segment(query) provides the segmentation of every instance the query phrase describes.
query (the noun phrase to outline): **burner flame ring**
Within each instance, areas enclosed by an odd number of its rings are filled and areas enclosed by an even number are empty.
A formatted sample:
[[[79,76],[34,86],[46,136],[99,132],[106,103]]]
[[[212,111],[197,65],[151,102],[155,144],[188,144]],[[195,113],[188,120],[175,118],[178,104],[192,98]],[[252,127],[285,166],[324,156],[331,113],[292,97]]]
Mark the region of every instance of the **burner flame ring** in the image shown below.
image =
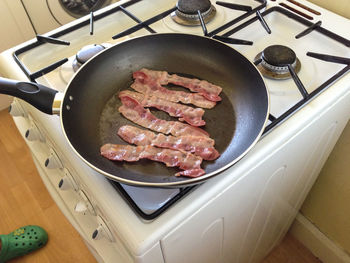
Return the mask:
[[[196,26],[200,25],[200,20],[198,14],[187,14],[182,12],[178,9],[170,14],[170,17],[177,23],[181,25],[190,26]],[[213,19],[216,13],[216,9],[212,4],[209,9],[203,12],[201,12],[201,14],[205,23],[207,23]]]
[[[199,19],[198,16],[198,14],[187,14],[183,12],[178,9],[175,12],[177,15],[183,17],[194,20]],[[211,6],[209,9],[203,12],[201,12],[201,15],[204,17],[208,15],[213,10]]]
[[[259,61],[257,67],[264,77],[272,79],[287,79],[292,77],[288,66],[294,69],[295,73],[299,72],[301,68],[301,64],[300,61],[293,50],[285,46],[279,45],[271,45],[264,49],[264,50],[255,56],[254,60],[255,62]]]
[[[272,65],[265,61],[262,55],[261,56],[261,60],[262,58],[261,64],[263,67],[270,71],[274,72],[276,74],[285,74],[289,73],[289,71],[288,66],[276,66]],[[295,70],[297,63],[298,60],[296,59],[291,65]]]

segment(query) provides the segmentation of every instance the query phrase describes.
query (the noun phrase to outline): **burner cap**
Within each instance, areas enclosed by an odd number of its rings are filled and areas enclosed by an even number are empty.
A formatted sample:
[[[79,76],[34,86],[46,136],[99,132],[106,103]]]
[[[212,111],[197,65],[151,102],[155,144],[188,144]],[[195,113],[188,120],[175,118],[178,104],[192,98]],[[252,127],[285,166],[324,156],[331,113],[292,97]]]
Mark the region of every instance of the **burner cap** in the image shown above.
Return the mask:
[[[92,57],[104,49],[105,49],[104,46],[96,44],[92,45],[89,45],[84,47],[80,50],[78,52],[76,55],[76,60],[82,64],[89,60]]]
[[[266,48],[255,57],[254,61],[262,60],[257,66],[262,75],[268,78],[275,79],[285,79],[292,78],[288,67],[289,64],[297,74],[300,71],[301,67],[300,61],[293,50],[285,46],[279,45],[273,45]]]
[[[283,66],[292,65],[296,60],[296,56],[295,52],[291,49],[285,46],[279,45],[273,45],[264,49],[262,53],[262,57],[267,63],[272,65],[275,66]]]
[[[211,4],[210,0],[178,0],[177,5],[177,10],[171,14],[171,18],[177,23],[181,25],[192,26],[197,26],[201,24],[198,14],[198,10],[200,11],[203,19],[206,24],[213,19],[216,13],[216,8]]]
[[[81,65],[88,61],[89,59],[98,53],[105,49],[105,47],[104,46],[97,44],[93,44],[95,45],[88,45],[79,50],[76,55],[75,59],[73,62],[73,67],[74,71],[77,71]]]
[[[177,7],[179,11],[185,14],[197,14],[198,9],[201,13],[203,13],[209,10],[211,6],[211,2],[208,0],[179,0],[177,3]]]

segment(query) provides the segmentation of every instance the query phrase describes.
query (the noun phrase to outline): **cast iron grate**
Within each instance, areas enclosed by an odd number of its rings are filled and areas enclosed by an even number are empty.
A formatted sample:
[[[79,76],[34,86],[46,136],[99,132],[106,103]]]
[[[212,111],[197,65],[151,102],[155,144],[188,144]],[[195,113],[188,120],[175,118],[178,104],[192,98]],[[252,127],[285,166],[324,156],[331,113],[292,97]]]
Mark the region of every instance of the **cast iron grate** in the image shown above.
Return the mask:
[[[92,11],[86,19],[79,23],[78,23],[71,27],[67,28],[48,36],[37,35],[37,41],[21,48],[15,51],[13,55],[16,62],[28,78],[32,81],[36,82],[36,79],[54,70],[68,61],[68,59],[64,58],[41,69],[35,72],[31,72],[22,62],[19,57],[19,55],[46,43],[57,45],[65,45],[69,46],[69,42],[61,40],[59,38],[82,27],[89,25],[89,31],[90,35],[94,35],[94,22],[116,12],[122,12],[125,14],[137,23],[136,25],[116,34],[111,38],[117,39],[131,34],[141,29],[145,29],[151,33],[157,33],[149,26],[169,15],[177,9],[176,6],[170,9],[146,20],[142,21],[126,9],[129,7],[143,0],[131,0],[121,5],[117,6],[105,12],[95,15]],[[213,36],[248,17],[266,6],[266,0],[256,0],[262,4],[253,9],[251,8],[246,13],[230,21],[211,32],[208,33],[208,36]],[[220,40],[224,41],[226,40],[222,39]]]

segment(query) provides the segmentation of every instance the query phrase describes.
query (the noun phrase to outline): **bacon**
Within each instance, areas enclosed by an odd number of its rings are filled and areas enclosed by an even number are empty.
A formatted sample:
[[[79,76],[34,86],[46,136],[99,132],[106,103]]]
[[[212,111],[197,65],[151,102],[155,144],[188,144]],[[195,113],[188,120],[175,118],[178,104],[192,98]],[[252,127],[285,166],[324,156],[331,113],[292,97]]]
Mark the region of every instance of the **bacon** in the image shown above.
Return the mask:
[[[154,147],[149,145],[145,146],[136,146],[124,145],[110,144],[106,144],[101,147],[100,151],[101,155],[110,160],[117,161],[125,161],[132,162],[137,161],[141,159],[149,159],[151,160],[165,163],[167,167],[178,167],[184,171],[179,172],[174,175],[178,176],[197,177],[202,175],[206,172],[200,167],[202,160],[203,159],[190,153],[186,153],[178,151],[167,149],[162,149]]]
[[[149,110],[144,108],[134,99],[127,96],[120,96],[123,105],[118,109],[121,114],[126,118],[135,123],[143,127],[148,128],[154,131],[160,132],[166,134],[171,134],[175,136],[189,135],[196,136],[202,136],[209,137],[209,134],[202,129],[186,124],[176,121],[168,121],[160,119],[153,115]]]
[[[175,174],[175,176],[182,176],[180,175],[187,177],[191,177],[193,178],[198,177],[204,174],[205,173],[204,170],[200,169],[187,169],[189,170],[185,170],[181,172]]]
[[[213,148],[215,141],[212,139],[207,137],[187,136],[183,136],[175,137],[171,135],[167,136],[161,133],[157,134],[148,130],[140,129],[134,126],[126,125],[120,127],[118,131],[118,135],[124,140],[129,143],[134,144],[139,146],[143,146],[147,145],[156,146],[162,148],[166,148],[194,153],[195,155],[199,156],[205,160],[213,160],[217,159],[220,155],[214,147]]]
[[[119,97],[126,96],[134,99],[140,103],[144,107],[153,107],[168,113],[171,116],[175,117],[179,117],[179,121],[185,121],[191,125],[196,126],[201,126],[205,125],[205,121],[202,118],[204,111],[202,108],[195,108],[181,104],[172,102],[150,95],[146,95],[136,92],[126,90],[119,93]]]
[[[140,79],[136,79],[131,86],[132,89],[143,94],[148,95],[150,94],[157,97],[173,102],[180,102],[186,104],[192,104],[199,107],[204,108],[210,109],[214,107],[217,103],[207,99],[201,95],[197,93],[192,93],[181,91],[174,90],[170,90],[162,86],[157,82],[144,82]]]
[[[183,77],[175,74],[170,75],[165,71],[160,71],[150,70],[142,67],[142,69],[133,73],[133,78],[141,80],[142,83],[156,82],[162,85],[166,85],[170,83],[180,86],[184,87],[203,96],[207,99],[214,102],[221,101],[221,97],[219,95],[223,89],[221,87],[208,82],[209,81]]]

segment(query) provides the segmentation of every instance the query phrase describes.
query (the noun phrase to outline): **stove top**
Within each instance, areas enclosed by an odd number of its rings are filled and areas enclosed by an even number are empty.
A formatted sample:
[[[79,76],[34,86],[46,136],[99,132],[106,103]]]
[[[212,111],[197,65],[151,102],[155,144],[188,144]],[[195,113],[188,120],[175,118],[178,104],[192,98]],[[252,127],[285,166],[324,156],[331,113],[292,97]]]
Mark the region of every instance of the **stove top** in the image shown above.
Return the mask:
[[[79,50],[90,45],[101,45],[105,48],[131,38],[147,34],[176,32],[201,35],[214,38],[230,45],[256,64],[264,76],[268,70],[265,81],[270,93],[270,112],[269,121],[263,136],[289,118],[294,112],[308,104],[317,95],[350,71],[350,41],[327,28],[327,19],[337,19],[329,14],[325,16],[313,8],[311,4],[307,6],[295,1],[224,1],[210,2],[215,12],[210,19],[206,19],[206,9],[199,8],[195,11],[190,11],[184,16],[190,16],[190,25],[184,25],[174,18],[176,12],[187,10],[187,6],[183,7],[175,1],[147,0],[120,1],[120,2],[93,13],[46,35],[40,36],[14,51],[15,60],[29,79],[49,86],[63,92],[75,73],[72,66]],[[157,189],[134,187],[111,182],[123,195],[139,214],[146,219],[153,219],[174,203],[193,189],[193,187],[181,189]],[[283,49],[295,59],[288,58],[281,62],[276,62],[276,55],[270,53],[274,46],[283,47],[276,51],[279,58]],[[147,7],[148,12],[142,11]]]

